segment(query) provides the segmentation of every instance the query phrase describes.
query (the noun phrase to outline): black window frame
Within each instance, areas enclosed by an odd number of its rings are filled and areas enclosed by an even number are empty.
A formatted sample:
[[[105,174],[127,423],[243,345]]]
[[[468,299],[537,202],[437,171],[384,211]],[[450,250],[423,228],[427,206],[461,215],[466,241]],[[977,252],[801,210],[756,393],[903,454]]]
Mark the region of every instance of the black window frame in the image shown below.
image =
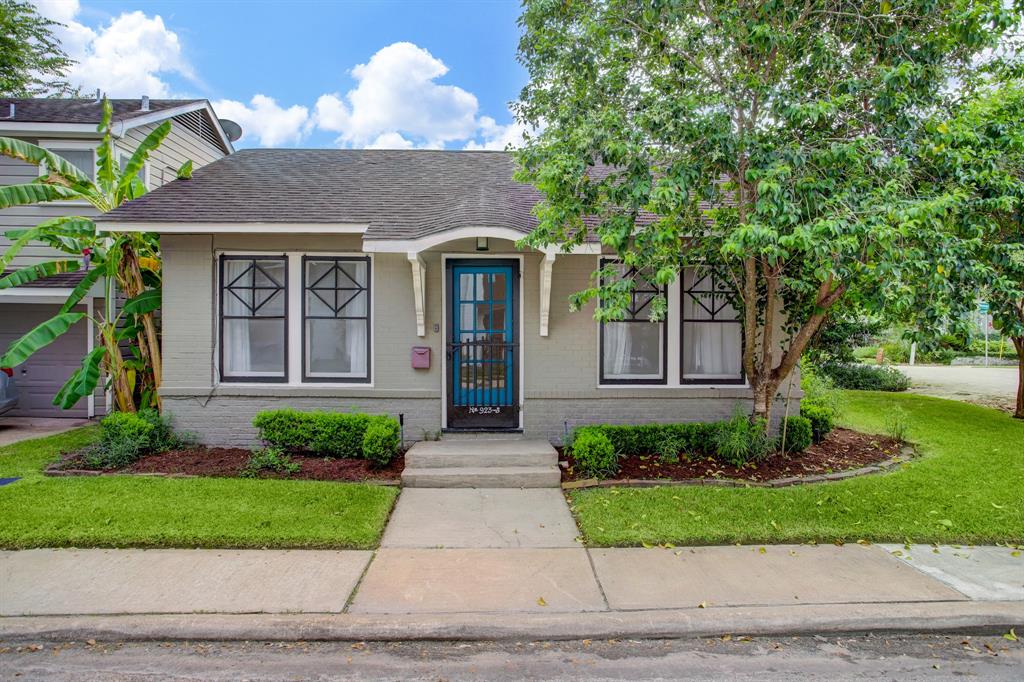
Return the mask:
[[[652,323],[648,317],[640,319],[636,316],[649,306],[653,298],[639,307],[635,308],[635,298],[637,294],[646,293],[651,293],[667,297],[667,287],[655,285],[642,275],[638,275],[636,267],[631,265],[624,275],[626,277],[637,275],[639,279],[647,283],[652,289],[640,289],[635,287],[631,293],[631,317],[620,320],[614,320],[613,323],[636,323],[661,324],[662,329],[661,342],[661,377],[656,379],[632,378],[617,379],[605,377],[605,370],[604,356],[605,348],[605,322],[600,322],[599,339],[599,382],[600,386],[619,385],[666,385],[668,381],[668,322],[667,318],[658,323]],[[602,269],[610,264],[621,264],[620,260],[612,258],[601,258],[598,265]]]
[[[302,381],[306,383],[337,383],[368,384],[372,383],[372,359],[373,355],[372,310],[373,295],[372,288],[372,271],[373,265],[371,256],[340,256],[306,254],[302,255],[301,299]],[[310,376],[308,368],[307,345],[307,323],[308,319],[366,319],[366,377],[320,376]],[[308,290],[317,291],[307,283],[307,265],[308,261],[335,261],[333,271],[343,273],[357,286],[353,287],[335,287],[335,304],[333,305],[316,294],[321,301],[335,312],[334,316],[309,315],[306,296]],[[366,286],[361,287],[346,273],[338,267],[338,262],[366,262]],[[339,312],[361,292],[366,291],[366,316],[338,316]],[[349,299],[338,308],[337,295],[338,291],[357,291]],[[319,283],[326,274],[312,284]]]
[[[681,385],[746,385],[746,379],[742,355],[745,338],[742,316],[735,304],[737,294],[731,285],[725,295],[733,297],[729,302],[737,312],[737,319],[720,320],[714,318],[721,308],[716,306],[715,310],[710,310],[695,298],[695,302],[712,316],[708,319],[686,318],[686,297],[690,292],[717,295],[725,293],[715,288],[721,277],[719,273],[714,267],[704,266],[690,266],[680,271],[679,284],[680,297],[679,302],[679,380]],[[705,323],[738,324],[741,332],[740,353],[740,376],[736,378],[685,378],[685,360],[686,323]],[[707,268],[711,279],[710,290],[686,288],[685,270]],[[703,276],[697,283],[704,281]]]
[[[288,383],[289,377],[289,260],[286,254],[260,254],[248,255],[222,254],[219,259],[218,298],[219,302],[218,317],[219,335],[218,339],[219,351],[219,380],[223,383]],[[284,327],[283,344],[283,376],[272,375],[247,377],[226,376],[224,359],[225,355],[224,330],[224,319],[280,319]],[[284,265],[283,283],[277,289],[283,292],[284,306],[283,314],[279,316],[253,316],[225,315],[224,298],[227,289],[235,288],[225,283],[225,264],[229,261],[252,261],[254,268],[256,261],[281,261]],[[248,288],[259,289],[266,287],[256,287],[254,282],[254,287],[236,287],[242,289]],[[273,280],[265,271],[264,275]]]

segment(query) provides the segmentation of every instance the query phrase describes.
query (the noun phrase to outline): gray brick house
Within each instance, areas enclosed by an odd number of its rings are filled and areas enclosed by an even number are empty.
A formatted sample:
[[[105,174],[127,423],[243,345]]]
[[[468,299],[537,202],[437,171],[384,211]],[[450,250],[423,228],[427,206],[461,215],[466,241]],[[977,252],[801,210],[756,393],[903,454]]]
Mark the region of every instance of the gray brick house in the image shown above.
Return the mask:
[[[115,158],[124,165],[145,137],[164,121],[172,121],[172,130],[161,146],[152,153],[140,176],[150,190],[173,180],[180,165],[190,159],[197,168],[232,153],[234,148],[207,100],[139,99],[112,99]],[[96,169],[95,154],[103,135],[96,130],[103,112],[99,99],[0,99],[0,136],[17,138],[50,149],[93,178]],[[102,390],[67,411],[52,405],[52,398],[81,362],[94,337],[91,321],[82,321],[53,343],[15,369],[20,395],[18,407],[7,416],[30,417],[90,417],[106,413],[106,399]],[[54,315],[86,273],[82,270],[34,281],[30,285],[0,289],[0,349],[6,349],[9,344]],[[62,216],[94,216],[97,212],[87,203],[76,200],[0,209],[0,254],[12,243],[5,232],[33,227],[49,219]],[[0,155],[0,185],[28,183],[40,175],[39,166]],[[16,256],[6,274],[35,263],[74,257],[39,243],[31,243]],[[79,309],[88,313],[101,303],[102,282]]]
[[[199,169],[190,180],[177,180],[100,218],[100,230],[140,230],[160,232],[164,263],[163,344],[164,369],[163,406],[180,427],[196,432],[206,444],[253,444],[252,418],[261,409],[289,406],[301,409],[354,410],[403,416],[407,441],[446,430],[509,430],[560,442],[567,429],[582,423],[710,420],[724,418],[750,399],[740,363],[741,327],[722,284],[711,273],[691,270],[666,291],[669,312],[665,322],[649,322],[649,300],[659,292],[652,284],[637,286],[629,320],[598,325],[591,309],[570,313],[567,298],[582,287],[605,256],[596,242],[567,253],[516,248],[516,241],[532,229],[536,190],[513,181],[513,159],[502,151],[243,150]]]

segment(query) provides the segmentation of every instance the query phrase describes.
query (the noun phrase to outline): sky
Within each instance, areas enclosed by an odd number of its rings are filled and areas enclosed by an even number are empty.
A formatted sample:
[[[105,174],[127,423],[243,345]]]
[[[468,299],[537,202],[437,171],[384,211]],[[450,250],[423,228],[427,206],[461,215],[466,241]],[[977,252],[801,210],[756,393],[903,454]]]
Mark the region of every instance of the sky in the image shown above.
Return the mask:
[[[32,0],[42,14],[67,25],[55,31],[69,55],[78,62],[68,76],[88,94],[99,88],[110,97],[209,98],[220,117],[237,121],[245,132],[235,147],[466,148],[502,149],[521,140],[522,131],[507,107],[527,81],[526,71],[515,61],[520,6],[516,0],[318,0],[259,1],[199,0]]]

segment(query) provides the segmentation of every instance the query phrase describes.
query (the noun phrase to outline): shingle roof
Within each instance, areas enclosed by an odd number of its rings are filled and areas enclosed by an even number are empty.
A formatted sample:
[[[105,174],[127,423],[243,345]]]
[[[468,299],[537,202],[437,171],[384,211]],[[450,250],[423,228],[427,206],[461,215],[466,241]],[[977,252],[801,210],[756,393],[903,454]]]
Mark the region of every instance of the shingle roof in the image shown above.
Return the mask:
[[[102,115],[102,104],[91,98],[79,99],[45,98],[20,99],[0,98],[0,117],[8,117],[11,103],[15,105],[15,118],[4,118],[3,122],[72,123],[100,123]],[[149,111],[141,111],[142,104],[140,99],[110,99],[114,121],[126,120],[164,110],[204,101],[205,100],[150,99]]]
[[[510,154],[503,152],[414,150],[256,149],[239,151],[195,171],[192,179],[171,182],[105,215],[102,222],[247,223],[349,223],[369,225],[365,237],[372,239],[412,239],[462,227],[504,227],[527,233],[537,225],[530,211],[540,197],[535,188],[513,181],[514,162]]]

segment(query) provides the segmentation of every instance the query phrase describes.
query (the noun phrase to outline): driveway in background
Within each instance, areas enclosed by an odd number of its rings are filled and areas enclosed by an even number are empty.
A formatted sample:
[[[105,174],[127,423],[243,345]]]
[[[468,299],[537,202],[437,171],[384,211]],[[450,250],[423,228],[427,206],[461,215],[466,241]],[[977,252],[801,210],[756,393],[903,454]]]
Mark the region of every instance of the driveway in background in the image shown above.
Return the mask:
[[[937,397],[965,401],[1012,412],[1014,407],[1018,376],[1017,367],[952,366],[938,365],[896,365],[896,368],[908,375],[912,381],[910,392]]]
[[[88,419],[59,418],[9,417],[0,417],[0,447],[21,441],[53,435],[90,424]]]

